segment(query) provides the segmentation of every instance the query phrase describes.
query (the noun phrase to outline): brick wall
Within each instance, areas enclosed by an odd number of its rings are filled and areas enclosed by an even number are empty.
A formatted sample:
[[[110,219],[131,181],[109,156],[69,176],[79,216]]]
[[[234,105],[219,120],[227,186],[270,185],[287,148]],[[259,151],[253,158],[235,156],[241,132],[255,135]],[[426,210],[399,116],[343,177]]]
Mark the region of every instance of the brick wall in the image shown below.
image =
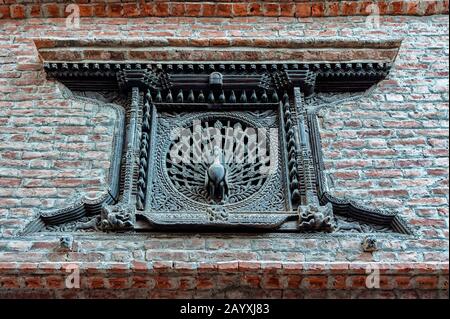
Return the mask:
[[[194,297],[282,297],[287,298],[316,297],[446,297],[448,292],[448,17],[443,15],[423,16],[382,16],[379,29],[366,28],[365,17],[357,16],[322,18],[272,17],[199,18],[183,17],[118,19],[114,18],[82,18],[79,30],[67,29],[63,18],[41,18],[42,10],[36,19],[0,19],[0,296],[63,297]],[[105,234],[73,234],[74,244],[72,251],[60,251],[59,236],[50,234],[17,236],[39,208],[59,207],[82,193],[98,191],[104,184],[111,153],[111,135],[116,114],[107,108],[100,108],[94,103],[69,97],[58,83],[47,81],[32,38],[93,39],[100,37],[113,39],[178,38],[209,41],[218,37],[263,39],[269,37],[291,40],[306,38],[338,39],[343,37],[359,40],[399,37],[405,38],[390,76],[360,100],[346,103],[321,112],[321,132],[327,170],[333,190],[381,207],[398,210],[415,230],[415,236],[380,235],[380,251],[365,253],[359,248],[362,237],[330,234],[318,236],[268,234],[264,235],[172,234],[113,235]],[[366,267],[371,262],[381,268],[381,289],[365,289]],[[81,289],[65,289],[66,268],[73,264],[81,267]],[[6,1],[0,12],[21,12]],[[122,15],[126,4],[118,3]],[[446,2],[430,1],[435,4],[439,7]],[[26,7],[37,5],[23,2]],[[269,4],[260,2],[266,10]]]
[[[278,17],[323,17],[368,15],[376,11],[383,15],[428,15],[448,13],[449,4],[448,0],[378,0],[368,1],[364,0],[334,1],[312,0],[261,0],[257,1],[225,0],[199,1],[194,0],[186,1],[154,0],[156,1],[97,0],[57,1],[25,0],[13,1],[3,0],[0,4],[0,18],[22,19],[27,18],[57,18],[69,15],[71,10],[65,11],[68,3],[78,3],[81,17],[124,17],[128,18],[143,17],[165,17],[169,16],[184,17],[240,17],[255,16]],[[377,5],[377,9],[373,9],[373,5]]]

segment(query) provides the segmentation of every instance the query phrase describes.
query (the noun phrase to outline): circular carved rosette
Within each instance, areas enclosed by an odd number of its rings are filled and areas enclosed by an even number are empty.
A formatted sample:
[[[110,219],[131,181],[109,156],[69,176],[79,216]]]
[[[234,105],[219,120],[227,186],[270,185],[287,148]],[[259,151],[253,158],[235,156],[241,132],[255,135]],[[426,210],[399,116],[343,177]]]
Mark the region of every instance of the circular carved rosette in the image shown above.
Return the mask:
[[[237,203],[260,191],[267,179],[270,163],[270,145],[266,132],[252,123],[239,119],[223,116],[202,117],[178,130],[173,134],[172,139],[166,158],[166,167],[169,178],[176,189],[185,196],[197,202],[217,205]]]

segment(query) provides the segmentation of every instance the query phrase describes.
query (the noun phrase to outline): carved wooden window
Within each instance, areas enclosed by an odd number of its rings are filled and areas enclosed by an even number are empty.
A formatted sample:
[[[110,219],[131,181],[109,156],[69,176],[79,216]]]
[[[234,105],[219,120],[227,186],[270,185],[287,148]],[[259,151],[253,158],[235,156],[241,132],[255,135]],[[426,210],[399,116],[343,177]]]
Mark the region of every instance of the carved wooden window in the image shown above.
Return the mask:
[[[369,208],[345,199],[332,196],[328,191],[324,177],[319,133],[316,113],[318,104],[325,102],[317,98],[317,93],[350,92],[363,91],[386,76],[391,66],[385,63],[310,64],[306,63],[269,64],[259,63],[201,63],[159,64],[61,63],[46,63],[47,75],[63,83],[77,95],[90,97],[95,96],[121,105],[120,128],[115,140],[115,157],[111,166],[109,188],[100,198],[92,199],[83,198],[67,207],[50,211],[41,212],[38,218],[28,226],[25,232],[91,230],[115,231],[150,230],[232,230],[295,231],[305,232],[318,231],[390,231],[409,233],[408,228],[396,214]]]

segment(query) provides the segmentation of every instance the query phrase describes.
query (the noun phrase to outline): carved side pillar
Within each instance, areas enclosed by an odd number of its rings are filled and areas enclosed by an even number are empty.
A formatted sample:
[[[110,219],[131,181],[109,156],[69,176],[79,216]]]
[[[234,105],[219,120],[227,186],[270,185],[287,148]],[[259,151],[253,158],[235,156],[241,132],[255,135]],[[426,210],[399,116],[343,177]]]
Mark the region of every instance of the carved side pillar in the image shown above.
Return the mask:
[[[142,105],[142,99],[140,91],[138,87],[131,87],[131,100],[129,114],[129,119],[126,131],[125,150],[122,160],[122,170],[123,188],[120,203],[113,205],[108,205],[104,207],[101,216],[101,228],[105,231],[122,231],[133,229],[136,219],[135,215],[137,198],[136,177],[138,176],[140,147],[139,138],[142,125],[138,119]]]
[[[299,87],[294,88],[295,111],[297,112],[298,128],[298,148],[297,153],[298,171],[298,178],[300,182],[300,186],[301,202],[297,209],[299,217],[298,224],[299,231],[325,231],[330,232],[334,230],[335,226],[335,220],[333,214],[333,209],[331,203],[321,206],[317,194],[314,165],[312,158],[311,150],[310,137],[306,122],[307,111],[304,106],[301,92]]]

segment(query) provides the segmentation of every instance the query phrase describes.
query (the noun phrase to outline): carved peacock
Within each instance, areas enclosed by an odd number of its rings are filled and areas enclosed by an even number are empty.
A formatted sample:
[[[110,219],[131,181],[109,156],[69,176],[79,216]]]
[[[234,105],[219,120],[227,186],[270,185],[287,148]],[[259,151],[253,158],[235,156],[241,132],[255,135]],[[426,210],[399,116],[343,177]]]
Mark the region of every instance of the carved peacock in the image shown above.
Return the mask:
[[[217,144],[217,136],[213,148],[209,142],[198,145],[193,142],[192,148],[198,148],[198,152],[209,156],[203,156],[201,161],[176,161],[168,157],[166,163],[169,177],[177,190],[186,196],[198,202],[210,204],[226,204],[236,203],[246,199],[260,190],[267,178],[267,169],[270,165],[270,159],[268,155],[249,156],[249,154],[255,154],[257,146],[241,139],[233,138],[231,144],[226,133],[226,129],[231,127],[236,129],[236,125],[228,123],[224,125],[219,121],[215,121],[214,127],[221,129],[223,133],[219,139],[220,143]]]
[[[210,199],[214,202],[218,202],[222,203],[226,201],[229,191],[228,186],[227,173],[227,169],[225,165],[224,157],[221,149],[217,146],[215,146],[213,151],[213,155],[212,164],[208,168],[205,173],[205,187],[208,195]]]

